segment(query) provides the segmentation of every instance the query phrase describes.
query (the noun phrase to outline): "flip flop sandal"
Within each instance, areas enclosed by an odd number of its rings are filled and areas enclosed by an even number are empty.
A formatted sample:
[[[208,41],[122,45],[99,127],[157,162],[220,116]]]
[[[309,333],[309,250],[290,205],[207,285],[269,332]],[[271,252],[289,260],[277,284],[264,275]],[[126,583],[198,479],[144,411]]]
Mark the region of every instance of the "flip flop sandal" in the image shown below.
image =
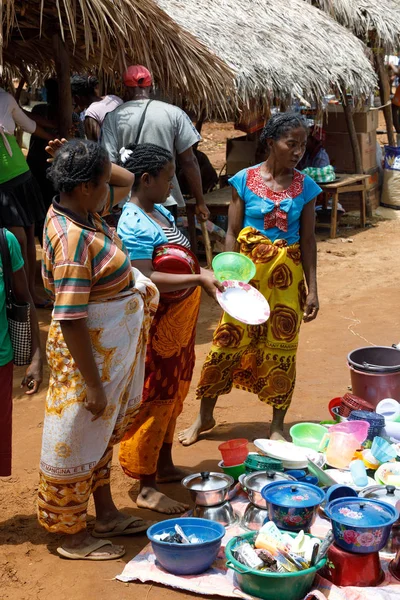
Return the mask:
[[[68,550],[62,547],[58,547],[57,551],[59,555],[65,558],[76,560],[88,560],[97,561],[112,560],[120,558],[125,554],[126,550],[124,548],[121,552],[116,552],[103,556],[95,556],[90,555],[95,551],[108,546],[113,546],[112,542],[108,540],[102,539],[80,549]]]
[[[105,536],[110,537],[115,537],[134,534],[144,532],[155,522],[151,521],[144,521],[143,519],[136,517],[128,517],[117,524],[112,530],[108,531],[103,531],[99,532],[94,529],[91,533],[92,537],[101,538]],[[135,523],[138,523],[139,525],[134,526]]]

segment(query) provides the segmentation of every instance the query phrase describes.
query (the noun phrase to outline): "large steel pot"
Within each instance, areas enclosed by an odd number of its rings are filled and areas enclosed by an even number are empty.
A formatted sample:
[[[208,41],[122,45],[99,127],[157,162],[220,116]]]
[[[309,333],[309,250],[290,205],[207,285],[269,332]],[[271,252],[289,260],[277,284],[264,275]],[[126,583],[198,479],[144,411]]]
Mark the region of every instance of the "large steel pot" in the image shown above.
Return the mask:
[[[233,478],[227,474],[214,472],[202,472],[185,477],[182,481],[182,485],[189,490],[192,499],[197,506],[215,506],[225,502],[228,498],[229,491],[233,487],[235,483]]]
[[[243,479],[243,486],[251,503],[259,508],[263,509],[267,509],[267,504],[261,494],[261,490],[271,483],[282,480],[289,481],[296,481],[294,477],[280,472],[272,471],[258,471],[247,475]]]

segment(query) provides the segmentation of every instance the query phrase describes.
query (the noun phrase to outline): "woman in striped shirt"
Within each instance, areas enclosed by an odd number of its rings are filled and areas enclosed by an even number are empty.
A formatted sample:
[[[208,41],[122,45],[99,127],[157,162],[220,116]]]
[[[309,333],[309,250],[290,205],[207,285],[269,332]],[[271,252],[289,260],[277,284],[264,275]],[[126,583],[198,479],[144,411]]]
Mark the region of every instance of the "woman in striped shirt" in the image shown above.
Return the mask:
[[[72,559],[104,560],[118,558],[126,552],[122,546],[114,545],[105,538],[145,531],[148,524],[141,519],[120,513],[113,503],[110,486],[110,472],[113,446],[121,440],[135,418],[142,395],[146,343],[151,320],[158,303],[158,294],[155,286],[132,267],[121,241],[100,216],[129,193],[134,177],[126,170],[110,163],[107,152],[94,142],[76,140],[63,144],[57,141],[51,144],[51,152],[58,148],[49,176],[58,193],[46,217],[43,252],[43,280],[54,306],[47,344],[47,356],[50,369],[50,380],[46,403],[38,496],[38,515],[40,523],[50,532],[68,534],[58,550],[59,555]],[[91,536],[86,531],[87,505],[93,493],[96,512],[96,523]]]

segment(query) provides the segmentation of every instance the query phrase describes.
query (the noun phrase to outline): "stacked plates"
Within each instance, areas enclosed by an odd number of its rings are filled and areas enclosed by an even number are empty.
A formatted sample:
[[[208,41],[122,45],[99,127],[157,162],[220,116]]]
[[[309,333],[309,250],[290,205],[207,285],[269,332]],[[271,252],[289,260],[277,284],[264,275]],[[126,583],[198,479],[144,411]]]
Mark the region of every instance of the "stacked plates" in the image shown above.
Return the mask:
[[[285,469],[303,469],[308,467],[308,459],[312,460],[318,467],[322,468],[325,463],[325,456],[312,449],[296,446],[293,443],[282,441],[263,439],[258,439],[254,441],[254,445],[260,450],[262,454],[281,461]]]

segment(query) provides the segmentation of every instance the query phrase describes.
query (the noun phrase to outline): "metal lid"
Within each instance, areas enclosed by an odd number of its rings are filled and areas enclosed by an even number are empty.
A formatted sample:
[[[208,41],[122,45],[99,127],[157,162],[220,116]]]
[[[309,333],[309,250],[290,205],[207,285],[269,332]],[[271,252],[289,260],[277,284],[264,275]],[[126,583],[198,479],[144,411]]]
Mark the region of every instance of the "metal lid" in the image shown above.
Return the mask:
[[[341,524],[356,527],[381,527],[391,525],[398,519],[399,515],[396,509],[387,503],[376,500],[355,498],[341,498],[329,503],[326,508],[326,513],[329,518],[336,521]]]
[[[390,485],[385,486],[379,485],[374,486],[370,486],[365,488],[359,492],[359,497],[374,499],[384,502],[392,506],[396,507],[397,510],[400,510],[400,489],[398,489],[394,486]]]
[[[289,475],[282,473],[274,471],[258,471],[245,476],[243,483],[246,489],[257,492],[261,492],[262,489],[273,482],[282,480],[289,481],[295,481],[295,478]]]
[[[322,503],[325,498],[325,493],[319,488],[311,484],[298,482],[278,482],[271,483],[262,490],[262,495],[265,500],[270,503],[289,508],[308,508],[316,506]]]
[[[214,472],[202,472],[188,476],[182,480],[182,485],[188,489],[195,491],[214,491],[221,490],[230,486],[234,483],[234,479],[230,476],[226,474]]]

